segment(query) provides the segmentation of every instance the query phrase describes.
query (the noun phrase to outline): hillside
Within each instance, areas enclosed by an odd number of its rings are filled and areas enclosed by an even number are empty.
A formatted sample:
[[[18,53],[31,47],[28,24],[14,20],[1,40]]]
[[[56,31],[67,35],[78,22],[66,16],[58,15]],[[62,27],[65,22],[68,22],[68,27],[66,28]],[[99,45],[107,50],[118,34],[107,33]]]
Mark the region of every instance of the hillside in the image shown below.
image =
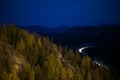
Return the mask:
[[[118,63],[120,55],[119,56],[120,50],[119,51],[120,39],[120,24],[100,24],[102,25],[92,26],[73,26],[71,27],[67,26],[53,27],[55,28],[38,26],[33,25],[33,26],[22,27],[22,29],[24,29],[30,32],[36,32],[36,33],[41,35],[42,36],[48,36],[49,38],[53,38],[55,43],[57,44],[61,43],[62,47],[63,46],[67,45],[67,47],[72,48],[76,50],[78,50],[80,47],[87,46],[86,44],[90,44],[89,46],[94,46],[93,48],[89,49],[88,49],[87,53],[90,57],[95,58],[95,57],[98,58],[109,65],[111,65],[119,69],[120,67],[120,63]]]
[[[118,80],[120,79],[118,74],[114,72],[110,69],[106,70],[104,67],[96,65],[95,63],[91,61],[90,57],[86,55],[80,55],[77,51],[73,51],[72,49],[65,47],[60,46],[62,45],[57,45],[51,40],[47,37],[41,37],[40,35],[29,33],[26,31],[22,29],[17,28],[17,26],[10,24],[6,24],[8,25],[1,25],[0,28],[0,72],[0,80]]]

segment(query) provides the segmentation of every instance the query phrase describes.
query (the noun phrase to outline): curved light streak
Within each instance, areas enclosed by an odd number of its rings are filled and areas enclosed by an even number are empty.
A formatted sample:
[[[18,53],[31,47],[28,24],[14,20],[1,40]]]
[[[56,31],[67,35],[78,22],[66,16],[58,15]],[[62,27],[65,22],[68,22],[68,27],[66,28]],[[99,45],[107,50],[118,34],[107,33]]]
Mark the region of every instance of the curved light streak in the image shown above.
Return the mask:
[[[90,47],[83,47],[79,49],[79,52],[82,53],[84,49],[88,48]]]

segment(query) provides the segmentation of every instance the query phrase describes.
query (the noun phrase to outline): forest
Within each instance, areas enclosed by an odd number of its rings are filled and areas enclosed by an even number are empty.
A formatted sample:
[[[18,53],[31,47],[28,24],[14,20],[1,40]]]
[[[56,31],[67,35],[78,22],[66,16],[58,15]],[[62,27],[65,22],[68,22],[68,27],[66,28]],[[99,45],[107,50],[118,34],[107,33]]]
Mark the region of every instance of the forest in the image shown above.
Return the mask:
[[[0,26],[0,80],[120,80],[120,77],[118,73],[114,71],[110,68],[107,70],[103,67],[96,65],[91,59],[88,55],[82,55],[77,51],[75,51],[71,49],[66,46],[61,46],[61,44],[57,45],[58,44],[55,44],[53,40],[46,36],[42,36],[35,33],[30,33],[23,29],[18,28],[16,25],[10,24],[5,24]]]

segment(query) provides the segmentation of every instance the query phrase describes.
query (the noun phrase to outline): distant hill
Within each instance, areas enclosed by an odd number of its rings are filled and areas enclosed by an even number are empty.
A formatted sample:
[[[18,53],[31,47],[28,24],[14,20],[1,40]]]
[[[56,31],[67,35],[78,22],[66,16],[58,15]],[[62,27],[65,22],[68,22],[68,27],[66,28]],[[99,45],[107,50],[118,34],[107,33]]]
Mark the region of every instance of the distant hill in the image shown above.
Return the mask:
[[[120,35],[120,25],[115,25],[103,24],[105,25],[94,26],[78,27],[80,26],[67,27],[63,27],[65,26],[53,28],[49,27],[33,26],[24,27],[24,29],[25,29],[31,32],[35,32],[41,35],[45,35],[51,37],[56,41],[57,41],[59,37],[60,40],[61,38],[60,43],[64,43],[65,41],[68,42],[69,46],[70,45],[72,41],[73,43],[71,46],[72,47],[74,47],[74,44],[78,43],[78,45],[82,42],[94,42],[98,41],[114,43],[112,42],[119,42],[118,38]],[[77,43],[74,43],[75,41]],[[70,39],[71,41],[69,41]]]

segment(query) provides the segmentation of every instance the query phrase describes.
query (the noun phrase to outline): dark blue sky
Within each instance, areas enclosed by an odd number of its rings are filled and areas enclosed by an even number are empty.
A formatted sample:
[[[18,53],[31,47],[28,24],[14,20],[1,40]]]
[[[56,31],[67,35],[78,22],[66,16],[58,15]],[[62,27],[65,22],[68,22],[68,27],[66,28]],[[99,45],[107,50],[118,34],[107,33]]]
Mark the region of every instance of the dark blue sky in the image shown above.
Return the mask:
[[[95,25],[107,23],[120,23],[120,0],[0,0],[0,23],[13,23],[19,25],[25,25],[23,26],[34,25],[51,26],[68,25],[66,26],[84,25]]]

